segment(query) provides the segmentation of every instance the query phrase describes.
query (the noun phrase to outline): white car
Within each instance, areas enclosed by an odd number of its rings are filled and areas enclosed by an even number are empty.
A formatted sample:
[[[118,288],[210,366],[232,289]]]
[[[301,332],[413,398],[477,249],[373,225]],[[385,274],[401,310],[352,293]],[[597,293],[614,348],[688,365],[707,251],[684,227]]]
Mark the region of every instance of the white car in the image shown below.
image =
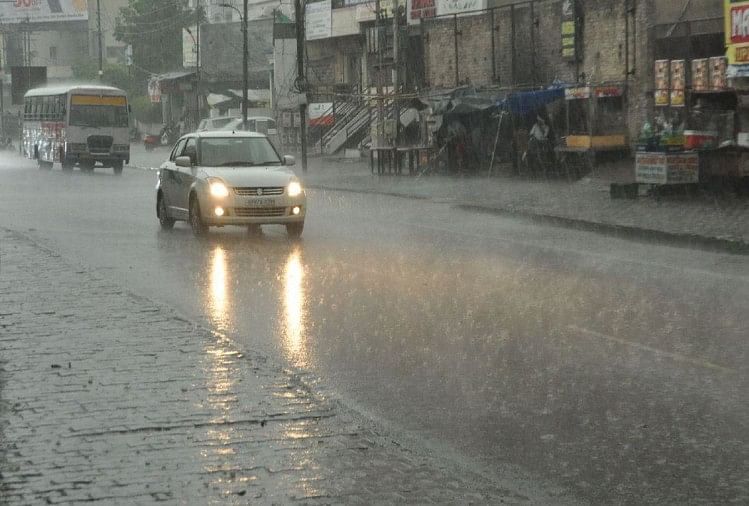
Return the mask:
[[[201,120],[196,131],[200,132],[203,131],[208,131],[221,129],[229,123],[237,119],[236,116],[222,116],[220,117],[208,118]]]
[[[251,132],[212,131],[191,133],[180,138],[174,147],[168,160],[161,165],[158,178],[156,201],[157,216],[163,229],[171,229],[177,220],[188,221],[195,235],[205,235],[209,227],[230,225],[245,226],[251,231],[257,231],[262,224],[284,224],[291,238],[299,238],[303,231],[306,213],[306,193],[297,177],[288,167],[294,164],[294,157],[279,155],[265,135]]]

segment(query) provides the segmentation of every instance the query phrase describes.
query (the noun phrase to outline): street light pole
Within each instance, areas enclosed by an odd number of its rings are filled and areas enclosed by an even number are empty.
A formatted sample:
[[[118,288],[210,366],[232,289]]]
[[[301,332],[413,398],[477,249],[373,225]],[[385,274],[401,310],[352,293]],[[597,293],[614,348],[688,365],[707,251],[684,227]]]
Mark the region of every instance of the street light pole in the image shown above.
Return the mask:
[[[219,6],[232,9],[238,12],[242,24],[243,44],[243,80],[242,103],[242,129],[245,130],[247,125],[248,107],[248,61],[249,57],[248,52],[248,0],[244,0],[243,5],[243,12],[240,12],[238,8],[231,4],[225,3],[217,4]]]
[[[243,5],[243,83],[243,90],[242,97],[243,99],[242,106],[243,130],[246,130],[247,126],[248,106],[248,28],[248,0],[244,0]]]
[[[305,31],[305,21],[304,8],[301,0],[295,0],[295,11],[297,52],[296,56],[297,62],[297,91],[299,95],[300,127],[302,167],[303,172],[307,173],[307,135],[306,131],[307,121],[307,92],[304,63]]]
[[[97,0],[97,17],[98,57],[98,74],[100,82],[103,78],[103,55],[102,38],[101,13],[101,9],[100,0]]]

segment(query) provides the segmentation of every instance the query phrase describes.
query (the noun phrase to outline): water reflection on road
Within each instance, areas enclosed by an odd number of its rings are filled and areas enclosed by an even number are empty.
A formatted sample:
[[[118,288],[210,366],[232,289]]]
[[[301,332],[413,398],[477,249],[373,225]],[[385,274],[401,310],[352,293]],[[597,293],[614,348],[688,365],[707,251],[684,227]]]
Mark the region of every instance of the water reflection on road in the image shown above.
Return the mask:
[[[289,255],[284,267],[283,280],[283,315],[280,321],[282,329],[283,347],[288,359],[297,366],[305,368],[308,364],[308,354],[305,329],[305,313],[306,302],[304,286],[304,268],[301,258],[301,250],[297,247]]]

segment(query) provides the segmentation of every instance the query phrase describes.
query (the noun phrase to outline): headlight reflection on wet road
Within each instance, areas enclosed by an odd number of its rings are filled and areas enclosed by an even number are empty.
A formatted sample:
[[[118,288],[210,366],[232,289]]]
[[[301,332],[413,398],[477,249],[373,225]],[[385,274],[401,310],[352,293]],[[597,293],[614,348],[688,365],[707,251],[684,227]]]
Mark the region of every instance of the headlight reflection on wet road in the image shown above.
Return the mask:
[[[209,308],[211,321],[219,331],[226,331],[228,327],[227,294],[227,269],[225,252],[221,246],[216,246],[212,254],[210,262],[210,282],[208,306]]]
[[[281,322],[283,337],[283,347],[289,359],[298,366],[303,367],[307,365],[308,353],[306,344],[305,321],[305,314],[306,298],[303,285],[304,277],[304,270],[299,249],[295,249],[290,254],[284,267],[283,278],[283,318]]]

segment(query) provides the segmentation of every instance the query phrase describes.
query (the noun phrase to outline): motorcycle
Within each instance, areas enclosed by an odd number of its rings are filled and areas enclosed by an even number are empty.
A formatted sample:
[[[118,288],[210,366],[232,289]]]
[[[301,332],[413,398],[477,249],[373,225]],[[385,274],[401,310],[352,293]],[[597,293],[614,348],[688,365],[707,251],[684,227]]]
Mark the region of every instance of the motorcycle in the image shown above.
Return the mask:
[[[162,146],[170,146],[177,142],[180,135],[180,130],[178,126],[174,124],[167,124],[161,130],[158,135],[146,134],[143,139],[145,149],[150,152],[157,147]]]

